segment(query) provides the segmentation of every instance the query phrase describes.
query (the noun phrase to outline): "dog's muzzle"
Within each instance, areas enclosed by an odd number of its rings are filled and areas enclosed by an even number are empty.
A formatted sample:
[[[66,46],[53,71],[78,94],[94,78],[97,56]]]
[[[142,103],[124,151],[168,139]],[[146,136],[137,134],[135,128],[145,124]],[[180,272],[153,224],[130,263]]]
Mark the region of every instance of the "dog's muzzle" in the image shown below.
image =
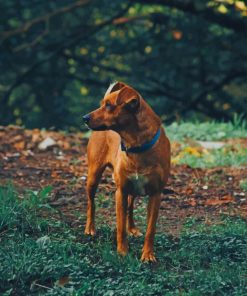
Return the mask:
[[[88,125],[88,124],[90,120],[90,116],[91,115],[87,114],[83,116],[83,120],[86,125]]]

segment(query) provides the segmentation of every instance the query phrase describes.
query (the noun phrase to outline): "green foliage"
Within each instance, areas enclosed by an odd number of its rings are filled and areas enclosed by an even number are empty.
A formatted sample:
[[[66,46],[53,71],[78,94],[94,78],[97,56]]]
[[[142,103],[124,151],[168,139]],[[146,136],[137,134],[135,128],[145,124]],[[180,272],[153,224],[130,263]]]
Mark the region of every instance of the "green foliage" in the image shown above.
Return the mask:
[[[231,166],[235,167],[247,164],[247,149],[238,143],[233,144],[234,142],[230,144],[225,143],[223,147],[219,149],[203,149],[200,144],[195,141],[220,141],[239,138],[246,138],[247,132],[247,122],[240,117],[235,117],[232,122],[222,123],[214,121],[206,122],[202,123],[198,122],[193,123],[189,122],[174,123],[165,127],[168,136],[172,142],[175,141],[182,143],[180,150],[172,159],[172,163],[177,164],[186,164],[194,168],[208,168],[220,166]]]
[[[247,281],[246,277],[247,267],[247,228],[246,222],[240,219],[223,219],[219,225],[208,226],[191,219],[186,224],[184,230],[178,238],[158,234],[156,240],[156,247],[159,263],[154,265],[139,263],[140,251],[143,242],[143,238],[130,238],[131,251],[127,258],[121,258],[116,254],[113,231],[108,227],[102,226],[98,229],[98,234],[94,239],[84,236],[81,229],[73,229],[47,215],[41,219],[39,209],[44,205],[44,200],[37,199],[34,203],[25,195],[21,202],[18,198],[18,194],[10,187],[1,189],[1,197],[5,197],[5,202],[0,204],[1,212],[6,212],[10,220],[13,212],[19,213],[24,221],[31,221],[30,226],[33,231],[29,231],[26,227],[18,227],[19,219],[13,219],[10,224],[5,225],[5,230],[1,229],[0,262],[0,295],[128,295],[247,295]],[[38,227],[39,231],[37,233],[37,226],[44,220],[49,227]],[[1,225],[4,217],[1,213],[0,220]],[[23,208],[28,208],[33,210],[23,211]],[[34,216],[31,211],[37,212]],[[52,209],[47,209],[47,213]]]
[[[195,0],[182,2],[178,1],[108,1],[104,0],[90,1],[76,1],[60,0],[42,1],[10,0],[1,2],[1,30],[0,37],[1,61],[0,94],[1,111],[0,116],[1,124],[15,123],[29,127],[49,127],[64,128],[72,126],[81,127],[81,115],[87,113],[98,105],[110,81],[121,80],[134,86],[150,103],[163,120],[170,122],[176,118],[205,118],[230,119],[235,113],[245,112],[247,63],[245,31],[247,27],[246,4],[242,1],[201,1]]]
[[[243,190],[247,191],[247,179],[243,179],[245,180],[241,180],[240,185],[240,186]]]
[[[242,148],[236,149],[232,152],[231,147],[226,147],[219,149],[212,150],[205,154],[205,153],[200,156],[195,155],[191,154],[185,154],[181,157],[177,163],[180,164],[186,164],[193,168],[208,168],[222,166],[229,166],[236,167],[247,164],[247,149]]]
[[[28,191],[23,195],[18,195],[11,185],[4,187],[0,187],[0,232],[6,230],[17,229],[21,232],[33,232],[33,233],[42,231],[42,229],[48,226],[45,220],[40,219],[40,212],[45,209],[51,209],[47,202],[47,196],[51,190],[50,186],[45,187],[45,188],[38,192]]]
[[[191,138],[195,140],[209,141],[213,141],[229,139],[234,138],[246,138],[247,134],[247,124],[246,120],[242,120],[241,117],[237,117],[235,116],[234,120],[231,122],[222,123],[214,121],[206,122],[183,122],[179,123],[179,124],[175,122],[165,128],[170,139],[172,140],[179,141],[183,140],[187,138]]]

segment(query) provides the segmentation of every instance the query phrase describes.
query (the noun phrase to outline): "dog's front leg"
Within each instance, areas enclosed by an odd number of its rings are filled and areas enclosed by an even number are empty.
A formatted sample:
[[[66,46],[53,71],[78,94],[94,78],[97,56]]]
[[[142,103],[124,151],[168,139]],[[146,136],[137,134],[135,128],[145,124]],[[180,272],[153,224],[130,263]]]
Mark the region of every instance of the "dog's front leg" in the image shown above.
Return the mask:
[[[142,236],[142,234],[139,229],[135,226],[134,217],[133,219],[134,203],[134,197],[130,195],[128,197],[128,206],[127,223],[127,231],[130,235],[137,236]]]
[[[99,182],[102,174],[105,167],[104,166],[100,167],[95,167],[90,166],[89,168],[88,175],[87,185],[86,189],[88,202],[87,203],[87,220],[85,230],[85,234],[94,236],[96,232],[95,229],[95,201],[94,201],[97,188]]]
[[[117,226],[117,249],[118,253],[122,255],[126,255],[128,250],[128,246],[126,229],[126,225],[127,207],[128,201],[127,199],[128,197],[122,190],[118,188],[116,192],[116,206]]]
[[[156,223],[160,206],[161,198],[161,193],[150,196],[149,199],[147,210],[147,228],[144,245],[143,247],[141,260],[144,261],[150,261],[155,262],[156,260],[153,249],[154,239],[156,228]]]

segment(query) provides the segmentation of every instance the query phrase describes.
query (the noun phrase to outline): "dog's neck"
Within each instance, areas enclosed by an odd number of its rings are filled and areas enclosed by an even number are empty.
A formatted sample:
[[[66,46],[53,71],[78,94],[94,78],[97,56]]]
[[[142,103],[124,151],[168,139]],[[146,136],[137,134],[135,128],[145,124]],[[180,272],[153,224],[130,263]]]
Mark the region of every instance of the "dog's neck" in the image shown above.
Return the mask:
[[[139,109],[137,113],[133,115],[135,119],[123,130],[119,131],[122,140],[126,148],[136,147],[141,146],[145,143],[151,140],[157,132],[160,127],[161,123],[159,118],[147,103],[141,98],[141,103]]]

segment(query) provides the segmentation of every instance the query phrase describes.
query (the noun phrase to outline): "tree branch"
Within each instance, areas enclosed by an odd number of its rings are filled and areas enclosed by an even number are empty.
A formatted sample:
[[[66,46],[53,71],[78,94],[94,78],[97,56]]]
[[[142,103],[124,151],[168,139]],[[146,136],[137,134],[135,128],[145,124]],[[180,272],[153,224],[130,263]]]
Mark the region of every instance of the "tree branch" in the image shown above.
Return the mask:
[[[188,103],[190,104],[187,104],[186,108],[189,108],[201,101],[206,95],[212,92],[214,92],[220,89],[226,84],[235,79],[241,77],[243,77],[247,76],[247,72],[245,71],[240,71],[236,72],[232,72],[228,75],[223,78],[222,80],[217,83],[209,85],[208,87],[203,90]]]
[[[196,1],[169,0],[168,0],[136,0],[134,1],[146,5],[160,5],[178,9],[184,12],[192,14],[203,18],[206,20],[235,31],[242,34],[246,34],[247,30],[247,21],[243,17],[241,18],[234,17],[230,15],[218,13],[210,7],[205,6],[199,9],[195,3]],[[164,16],[164,22],[168,18]],[[161,20],[161,18],[158,19]]]
[[[45,25],[45,29],[41,32],[41,34],[37,36],[34,40],[29,43],[25,43],[18,46],[12,49],[14,50],[11,50],[15,53],[26,49],[29,48],[34,47],[43,40],[44,37],[49,34],[48,24],[48,20]]]
[[[234,72],[233,72],[226,76],[220,81],[217,83],[212,84],[207,87],[199,93],[191,100],[186,104],[180,108],[179,113],[182,113],[192,109],[193,110],[194,109],[199,110],[198,108],[198,104],[202,102],[203,100],[208,94],[216,91],[222,89],[223,86],[232,81],[238,78],[247,76],[247,72],[243,70],[244,71]],[[167,118],[167,121],[172,121],[175,117],[176,116],[172,115]]]
[[[52,58],[61,52],[66,48],[73,46],[83,39],[85,40],[87,39],[102,29],[106,26],[112,23],[114,20],[127,12],[131,4],[129,2],[126,7],[116,14],[116,15],[109,19],[91,28],[91,30],[88,30],[86,35],[82,36],[80,35],[76,36],[70,40],[69,40],[60,46],[48,56],[40,60],[35,63],[27,70],[20,76],[19,76],[9,89],[4,96],[3,95],[2,102],[3,106],[5,106],[7,102],[9,97],[15,88],[21,84],[26,78],[31,73],[42,64],[46,63],[47,62]]]
[[[62,7],[47,14],[43,16],[39,17],[36,18],[27,22],[22,26],[14,30],[7,31],[3,32],[0,32],[0,37],[3,37],[3,39],[6,39],[18,34],[22,33],[26,33],[33,25],[43,22],[47,23],[50,19],[58,15],[66,13],[71,11],[77,8],[85,5],[89,3],[91,1],[89,0],[80,0],[74,3],[69,6]]]

